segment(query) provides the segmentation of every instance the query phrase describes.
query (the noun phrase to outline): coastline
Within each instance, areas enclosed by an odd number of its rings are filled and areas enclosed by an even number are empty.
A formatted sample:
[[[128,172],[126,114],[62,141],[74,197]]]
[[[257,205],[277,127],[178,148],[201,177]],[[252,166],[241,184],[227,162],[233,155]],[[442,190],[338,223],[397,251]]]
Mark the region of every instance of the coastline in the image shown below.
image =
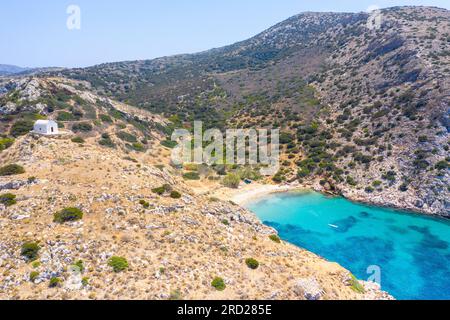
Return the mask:
[[[231,189],[224,187],[218,189],[211,193],[211,195],[225,201],[230,201],[242,207],[249,203],[265,197],[266,196],[277,193],[310,191],[314,191],[312,188],[300,185],[278,185],[266,184],[252,183],[254,184],[240,186],[238,189]]]

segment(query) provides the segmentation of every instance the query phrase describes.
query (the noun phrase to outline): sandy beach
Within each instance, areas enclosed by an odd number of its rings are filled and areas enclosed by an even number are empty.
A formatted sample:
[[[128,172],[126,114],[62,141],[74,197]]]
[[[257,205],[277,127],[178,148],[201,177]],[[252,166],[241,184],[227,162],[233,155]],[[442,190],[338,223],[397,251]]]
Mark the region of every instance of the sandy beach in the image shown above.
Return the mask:
[[[247,185],[242,185],[237,189],[232,189],[224,187],[215,190],[211,192],[211,196],[218,198],[222,200],[231,201],[241,206],[244,206],[250,202],[254,201],[258,199],[266,196],[270,194],[277,193],[295,191],[303,191],[309,189],[305,187],[300,185],[273,185],[265,184],[254,183]]]

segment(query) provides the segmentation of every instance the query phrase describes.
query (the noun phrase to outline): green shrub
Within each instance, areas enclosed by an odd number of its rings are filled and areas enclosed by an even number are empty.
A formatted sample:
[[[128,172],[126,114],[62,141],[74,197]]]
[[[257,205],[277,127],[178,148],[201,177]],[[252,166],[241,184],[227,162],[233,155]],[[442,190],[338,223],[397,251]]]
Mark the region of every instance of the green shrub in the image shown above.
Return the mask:
[[[161,141],[161,145],[167,148],[173,149],[174,148],[179,144],[175,141],[167,140],[163,140],[165,141]]]
[[[19,121],[15,122],[11,128],[10,132],[11,136],[16,137],[22,136],[27,134],[31,131],[33,130],[34,125],[34,121],[30,120],[17,120]]]
[[[116,134],[118,138],[124,141],[131,143],[136,143],[137,141],[137,137],[129,133],[122,131],[121,131]]]
[[[89,132],[93,130],[93,126],[90,123],[86,122],[81,122],[83,123],[77,123],[72,126],[72,130],[75,132]]]
[[[256,260],[252,258],[247,258],[245,262],[246,264],[249,268],[254,270],[258,268],[259,266],[259,262]]]
[[[174,290],[176,291],[172,291],[170,294],[169,300],[174,301],[178,301],[182,300],[182,295],[180,291],[179,290]]]
[[[74,138],[70,140],[75,143],[81,144],[85,143],[85,140],[83,138],[79,137],[74,137]]]
[[[27,260],[31,262],[37,260],[40,248],[40,247],[37,243],[33,242],[27,242],[23,244],[22,243],[21,251],[21,255],[25,257]]]
[[[89,278],[87,277],[83,277],[81,282],[83,287],[85,287],[89,285]]]
[[[240,176],[236,174],[232,173],[229,173],[223,180],[223,185],[229,188],[233,188],[235,189],[239,187],[241,180]]]
[[[62,283],[62,280],[61,279],[57,277],[54,277],[50,279],[49,287],[52,288],[60,287]]]
[[[365,293],[365,289],[364,288],[361,284],[356,278],[354,275],[351,275],[351,283],[350,285],[352,290],[358,293],[362,293],[361,294]]]
[[[16,199],[16,195],[9,193],[5,193],[7,194],[1,194],[0,197],[0,204],[2,204],[6,206],[7,207],[11,206],[17,203]]]
[[[439,170],[445,170],[449,168],[449,165],[447,161],[445,160],[441,160],[443,161],[439,161],[435,166],[436,169]]]
[[[8,176],[17,175],[25,173],[25,171],[23,167],[19,165],[15,164],[11,164],[0,168],[0,176]]]
[[[79,260],[73,264],[73,267],[75,267],[80,271],[78,272],[83,273],[85,269],[84,264],[82,260]]]
[[[366,193],[372,193],[376,190],[374,188],[369,186],[370,187],[366,187],[365,190]]]
[[[77,221],[82,219],[83,217],[83,213],[80,209],[71,207],[70,208],[66,208],[54,214],[54,222],[61,223]]]
[[[76,117],[71,113],[64,111],[60,112],[59,112],[57,117],[56,120],[59,121],[72,121],[76,120]]]
[[[113,122],[112,118],[108,115],[102,114],[99,115],[101,121],[107,123],[111,123]]]
[[[114,272],[118,273],[128,269],[129,266],[127,261],[125,258],[116,256],[114,256],[109,259],[108,264],[111,268],[112,267]]]
[[[186,180],[200,180],[200,176],[199,173],[195,172],[188,172],[184,174],[183,173],[183,178]]]
[[[403,192],[407,192],[409,188],[408,189],[408,184],[406,183],[404,183],[400,185],[399,190],[399,191]]]
[[[30,272],[29,279],[32,283],[33,282],[39,277],[40,273],[36,271],[31,271],[33,272]]]
[[[211,286],[215,288],[216,290],[221,291],[225,290],[226,286],[224,280],[222,278],[218,277],[215,277],[211,283]]]
[[[223,219],[222,221],[222,225],[223,224],[227,226],[231,225],[230,224],[230,223],[227,219]]]
[[[103,146],[111,148],[115,148],[116,146],[114,142],[108,137],[107,138],[103,137],[99,142],[100,145]]]
[[[183,196],[182,195],[180,192],[176,191],[172,191],[170,195],[171,198],[175,199],[179,199]]]
[[[281,240],[279,236],[277,235],[271,235],[270,234],[269,239],[277,243],[281,243]]]
[[[162,195],[167,192],[172,192],[172,187],[170,185],[166,184],[162,186],[157,188],[152,189],[152,192],[159,195]]]
[[[148,209],[150,207],[150,203],[148,203],[148,202],[144,200],[140,200],[139,203],[146,209]]]
[[[145,150],[145,148],[143,144],[136,142],[138,143],[134,143],[131,145],[131,149],[138,152],[144,152]]]
[[[12,146],[15,140],[11,138],[0,138],[0,152],[7,149]]]

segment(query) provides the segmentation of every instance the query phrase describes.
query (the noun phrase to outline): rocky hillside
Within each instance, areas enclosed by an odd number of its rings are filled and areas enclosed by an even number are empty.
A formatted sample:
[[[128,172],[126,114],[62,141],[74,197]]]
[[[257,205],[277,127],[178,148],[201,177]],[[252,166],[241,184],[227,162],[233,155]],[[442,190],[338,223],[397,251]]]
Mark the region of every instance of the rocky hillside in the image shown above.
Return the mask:
[[[180,177],[169,167],[157,165],[158,148],[129,157],[119,149],[105,148],[99,145],[95,137],[87,137],[83,144],[66,136],[50,138],[28,134],[19,138],[11,147],[0,153],[0,225],[2,232],[0,243],[0,299],[379,299],[390,297],[369,283],[360,283],[341,267],[279,240],[274,230],[261,224],[253,214],[233,204],[193,194]]]
[[[197,54],[168,57],[154,60],[116,63],[101,65],[90,68],[65,71],[67,77],[87,81],[100,93],[168,117],[175,117],[177,124],[186,125],[193,120],[205,120],[208,126],[221,128],[234,127],[280,127],[283,132],[284,149],[283,168],[273,179],[277,182],[291,182],[298,180],[319,189],[346,195],[352,199],[409,209],[431,214],[449,215],[449,158],[448,119],[450,60],[450,12],[444,9],[425,7],[398,7],[382,10],[381,28],[367,29],[368,14],[304,13],[293,17],[246,41]]]
[[[88,138],[95,138],[98,144],[107,148],[119,148],[125,152],[139,152],[144,153],[152,144],[158,144],[168,131],[167,122],[164,118],[146,111],[94,94],[89,89],[89,84],[56,78],[45,78],[23,77],[25,78],[5,79],[0,85],[0,127],[3,149],[17,138],[27,134],[33,129],[34,122],[39,119],[49,119],[56,120],[62,132],[75,133],[74,139],[81,141]]]

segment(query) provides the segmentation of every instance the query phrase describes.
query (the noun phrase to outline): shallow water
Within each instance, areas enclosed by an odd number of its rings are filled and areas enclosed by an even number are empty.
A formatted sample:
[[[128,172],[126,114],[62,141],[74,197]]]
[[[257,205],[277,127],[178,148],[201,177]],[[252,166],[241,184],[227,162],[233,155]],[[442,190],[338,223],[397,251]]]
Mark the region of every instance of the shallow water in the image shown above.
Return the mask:
[[[420,215],[353,203],[340,197],[328,197],[318,193],[307,192],[305,193],[287,193],[271,195],[261,200],[248,204],[247,208],[256,213],[265,224],[275,228],[284,240],[313,252],[331,261],[337,262],[353,273],[360,279],[367,280],[374,275],[376,280],[381,282],[382,288],[398,299],[450,299],[450,221]]]

